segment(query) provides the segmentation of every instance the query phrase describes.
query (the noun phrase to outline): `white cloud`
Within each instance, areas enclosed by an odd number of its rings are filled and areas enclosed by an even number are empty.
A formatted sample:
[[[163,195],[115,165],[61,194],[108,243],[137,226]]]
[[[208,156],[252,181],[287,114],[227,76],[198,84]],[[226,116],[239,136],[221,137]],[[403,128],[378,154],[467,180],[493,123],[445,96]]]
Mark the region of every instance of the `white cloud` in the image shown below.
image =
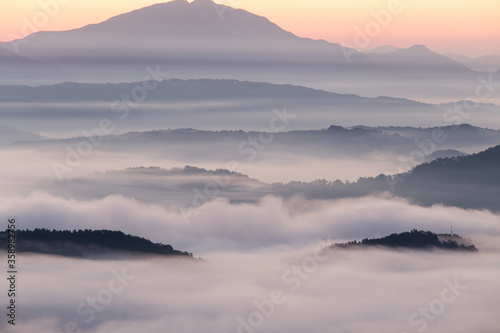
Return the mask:
[[[0,205],[0,216],[17,215],[19,228],[43,227],[65,229],[92,228],[118,229],[172,245],[208,259],[207,263],[178,261],[169,259],[81,260],[44,256],[25,255],[21,257],[20,303],[19,321],[14,330],[4,325],[1,331],[30,332],[64,332],[64,325],[74,321],[83,332],[210,332],[249,332],[237,318],[259,320],[254,301],[269,307],[270,294],[275,290],[283,291],[284,304],[275,304],[271,315],[262,317],[262,327],[250,328],[255,332],[374,332],[417,332],[422,326],[411,326],[409,317],[439,298],[447,280],[457,279],[468,288],[428,324],[427,332],[454,333],[475,331],[494,332],[499,323],[496,309],[500,271],[498,264],[500,232],[499,216],[485,211],[465,210],[438,206],[427,208],[412,205],[402,199],[386,197],[371,197],[333,201],[309,201],[297,198],[287,201],[274,197],[266,197],[257,204],[230,205],[226,200],[216,200],[201,207],[198,214],[187,225],[177,209],[145,204],[118,196],[87,202],[62,199],[38,192],[26,197],[2,198]],[[324,244],[329,242],[378,236],[413,228],[446,232],[452,223],[456,232],[472,237],[480,251],[476,254],[376,250],[334,251],[325,262],[312,259],[319,240]],[[113,295],[113,300],[88,323],[76,311],[77,307],[107,288],[113,276],[112,270],[120,271],[123,267],[136,278],[121,292]],[[294,266],[303,267],[300,274],[293,270]]]

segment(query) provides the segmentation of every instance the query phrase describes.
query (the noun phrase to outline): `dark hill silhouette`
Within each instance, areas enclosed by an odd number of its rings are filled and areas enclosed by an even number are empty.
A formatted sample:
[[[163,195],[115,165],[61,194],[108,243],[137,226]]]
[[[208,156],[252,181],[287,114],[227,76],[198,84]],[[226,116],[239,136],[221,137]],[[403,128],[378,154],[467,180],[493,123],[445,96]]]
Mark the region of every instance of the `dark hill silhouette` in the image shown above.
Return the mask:
[[[413,203],[425,206],[439,204],[464,208],[486,209],[496,212],[500,210],[500,145],[476,154],[440,159],[418,166],[408,173],[393,175],[380,175],[376,177],[360,178],[355,182],[319,179],[311,182],[294,181],[287,183],[267,184],[242,174],[225,170],[211,171],[195,167],[168,170],[159,168],[135,168],[103,173],[98,173],[82,178],[68,179],[62,182],[56,180],[40,182],[39,188],[61,197],[74,197],[87,200],[102,198],[116,193],[145,202],[178,204],[184,207],[200,204],[206,200],[193,202],[193,189],[202,188],[215,177],[222,183],[218,196],[227,198],[232,202],[243,202],[254,203],[264,196],[270,194],[286,198],[300,195],[310,199],[330,199],[353,198],[389,192],[395,195],[407,198]],[[101,146],[116,147],[115,152],[126,144],[128,151],[146,150],[154,141],[164,149],[169,144],[178,151],[183,142],[196,142],[198,147],[221,145],[228,138],[234,142],[247,138],[249,133],[240,131],[206,132],[191,130],[164,131],[133,133],[107,138]],[[338,142],[358,141],[361,145],[384,143],[383,137],[373,135],[373,129],[367,127],[351,130],[331,126],[328,130],[305,132],[289,132],[275,135],[276,152],[289,151],[290,144],[304,156],[315,156],[306,154],[308,150],[322,152],[329,146],[339,146]],[[358,145],[350,150],[359,152],[362,148]],[[223,151],[219,151],[217,156],[223,156]]]
[[[120,231],[100,230],[89,230],[91,229],[67,231],[42,229],[38,229],[31,230],[18,230],[16,233],[16,248],[17,252],[30,252],[74,257],[103,256],[120,252],[131,254],[173,256],[192,257],[191,253],[175,250],[172,246],[159,243],[154,243],[149,240],[136,236],[129,235]],[[6,244],[6,239],[0,239],[0,244],[4,249]]]
[[[413,229],[411,232],[394,233],[384,237],[371,239],[365,238],[361,242],[355,241],[344,243],[337,243],[331,247],[346,248],[366,247],[373,246],[379,246],[393,248],[403,248],[423,250],[441,249],[445,250],[462,251],[466,251],[475,252],[479,250],[472,244],[468,245],[469,241],[457,235],[446,235],[450,237],[446,241],[440,239],[440,235],[427,231]]]
[[[338,181],[318,180],[310,183],[300,182],[293,182],[286,184],[276,184],[274,190],[287,198],[300,193],[308,198],[325,199],[353,197],[360,197],[389,191],[396,195],[404,197],[419,205],[428,206],[439,204],[470,209],[486,209],[496,212],[500,211],[500,149],[500,145],[476,154],[439,159],[419,165],[409,172],[391,176],[382,174],[376,177],[362,178],[353,183]]]
[[[158,87],[148,93],[148,101],[207,100],[225,100],[255,98],[282,99],[320,99],[330,102],[376,104],[388,105],[395,104],[405,107],[411,106],[420,107],[432,107],[434,106],[409,100],[389,98],[383,100],[372,98],[366,98],[355,95],[340,94],[293,85],[279,85],[260,82],[255,82],[231,80],[211,80],[207,79],[189,80],[170,79],[159,83]],[[32,87],[24,86],[0,86],[0,102],[83,102],[97,101],[112,102],[125,91],[130,91],[141,83],[93,84],[72,83],[67,82],[62,84]]]
[[[440,159],[417,166],[409,176],[405,177],[403,182],[395,187],[397,194],[414,199],[418,203],[429,205],[437,203],[468,208],[500,210],[500,145],[477,154]]]
[[[428,206],[439,204],[469,209],[486,209],[496,212],[500,211],[500,162],[500,144],[481,152],[471,155],[437,159],[429,163],[421,164],[409,172],[390,176],[382,175],[376,177],[360,178],[356,183],[330,182],[322,182],[320,187],[300,182],[290,183],[284,191],[291,193],[303,192],[307,197],[325,198],[359,197],[389,191],[396,195],[404,197],[419,205]]]

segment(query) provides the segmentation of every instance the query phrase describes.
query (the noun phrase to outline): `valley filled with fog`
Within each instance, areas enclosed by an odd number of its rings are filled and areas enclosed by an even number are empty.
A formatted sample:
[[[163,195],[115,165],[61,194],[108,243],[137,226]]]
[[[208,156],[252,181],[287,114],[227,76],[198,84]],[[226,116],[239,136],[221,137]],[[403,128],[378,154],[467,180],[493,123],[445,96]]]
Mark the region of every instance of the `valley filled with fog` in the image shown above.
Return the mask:
[[[38,32],[24,39],[0,44],[0,216],[5,220],[15,218],[18,229],[79,230],[117,230],[188,252],[201,259],[106,253],[90,259],[27,252],[19,255],[18,320],[15,326],[1,320],[1,332],[62,332],[109,333],[148,332],[211,333],[298,332],[498,333],[498,303],[500,268],[500,63],[495,56],[475,59],[437,53],[422,44],[380,52],[364,52],[325,41],[298,37],[261,16],[204,0],[177,0],[132,11],[76,30]],[[436,249],[336,248],[332,244],[389,235],[415,229],[428,230],[440,235],[457,234],[473,242],[479,252],[467,253]],[[8,290],[8,280],[2,279],[0,290]]]

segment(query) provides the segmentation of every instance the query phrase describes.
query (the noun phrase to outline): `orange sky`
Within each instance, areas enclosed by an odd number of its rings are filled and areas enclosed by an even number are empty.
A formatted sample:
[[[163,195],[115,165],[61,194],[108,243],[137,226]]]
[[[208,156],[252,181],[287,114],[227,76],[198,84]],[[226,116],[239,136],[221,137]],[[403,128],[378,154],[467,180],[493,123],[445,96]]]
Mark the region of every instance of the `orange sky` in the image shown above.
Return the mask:
[[[266,17],[283,28],[300,36],[326,40],[365,49],[388,44],[400,47],[406,47],[416,44],[425,44],[435,51],[443,53],[448,52],[461,53],[470,56],[478,56],[486,54],[500,54],[500,0],[341,0],[216,0],[217,3],[244,9]],[[41,30],[64,30],[80,27],[90,23],[98,23],[112,16],[159,2],[154,0],[6,0],[0,2],[0,40],[5,41],[32,31],[25,28],[28,22],[37,22]],[[389,12],[392,9],[388,23],[383,26],[376,22],[371,12]],[[43,4],[54,15],[44,22]],[[360,39],[359,35],[366,34],[368,28],[369,33],[366,38]],[[54,7],[53,3],[58,3],[58,8]],[[396,5],[390,7],[391,2]]]

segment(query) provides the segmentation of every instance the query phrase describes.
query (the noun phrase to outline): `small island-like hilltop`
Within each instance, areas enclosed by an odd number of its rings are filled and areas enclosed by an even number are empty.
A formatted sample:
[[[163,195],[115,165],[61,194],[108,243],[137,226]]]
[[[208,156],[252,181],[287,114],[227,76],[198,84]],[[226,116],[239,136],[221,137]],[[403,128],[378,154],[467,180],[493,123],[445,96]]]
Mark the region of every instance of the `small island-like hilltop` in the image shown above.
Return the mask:
[[[20,253],[34,253],[56,255],[70,257],[93,257],[120,253],[127,255],[150,255],[169,256],[192,257],[191,253],[175,250],[172,246],[153,242],[144,238],[123,233],[122,231],[100,230],[52,230],[41,228],[31,230],[17,230],[15,234],[15,243],[16,251]],[[7,249],[7,245],[8,241],[6,237],[0,237],[0,249]]]
[[[425,231],[414,229],[409,232],[395,233],[389,235],[381,238],[376,238],[370,239],[366,238],[361,241],[356,241],[356,240],[345,243],[337,243],[331,246],[334,248],[341,248],[345,249],[377,246],[381,247],[396,248],[402,248],[422,250],[427,250],[438,249],[456,251],[465,251],[476,252],[478,250],[472,242],[471,240],[452,233],[448,234],[437,234],[430,231]]]

